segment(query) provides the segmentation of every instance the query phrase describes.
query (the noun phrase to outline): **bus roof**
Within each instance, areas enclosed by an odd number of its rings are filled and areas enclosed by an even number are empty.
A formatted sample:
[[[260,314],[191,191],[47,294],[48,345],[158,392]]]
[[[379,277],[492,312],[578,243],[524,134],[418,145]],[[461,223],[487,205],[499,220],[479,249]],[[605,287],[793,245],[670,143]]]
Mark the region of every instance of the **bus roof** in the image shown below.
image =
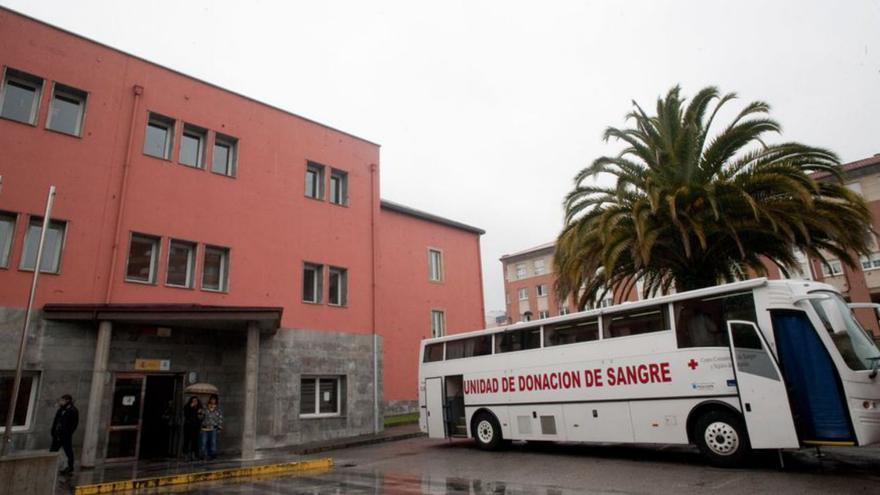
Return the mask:
[[[703,297],[740,290],[752,289],[766,285],[769,281],[766,277],[762,277],[679,293],[638,301],[630,301],[616,305],[573,313],[567,315],[525,322],[519,322],[508,325],[454,334],[435,338],[423,339],[423,343],[442,342],[480,335],[499,333],[507,331],[539,328],[544,325],[562,322],[610,313],[615,313],[621,310],[637,309],[643,307],[648,307],[698,297]],[[818,284],[814,281],[800,280],[775,280],[771,283],[789,283],[796,282]]]

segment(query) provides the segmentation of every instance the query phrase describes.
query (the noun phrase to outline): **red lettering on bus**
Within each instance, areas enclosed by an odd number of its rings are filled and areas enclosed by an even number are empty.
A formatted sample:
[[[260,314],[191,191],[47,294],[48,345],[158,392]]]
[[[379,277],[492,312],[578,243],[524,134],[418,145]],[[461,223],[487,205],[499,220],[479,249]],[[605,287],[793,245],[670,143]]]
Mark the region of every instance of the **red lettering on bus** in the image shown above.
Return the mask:
[[[659,366],[655,363],[651,363],[649,366],[650,374],[652,383],[657,383],[661,382],[661,380],[659,374]]]
[[[671,382],[672,380],[671,379],[669,367],[669,362],[665,362],[660,364],[660,370],[661,378],[663,382]]]

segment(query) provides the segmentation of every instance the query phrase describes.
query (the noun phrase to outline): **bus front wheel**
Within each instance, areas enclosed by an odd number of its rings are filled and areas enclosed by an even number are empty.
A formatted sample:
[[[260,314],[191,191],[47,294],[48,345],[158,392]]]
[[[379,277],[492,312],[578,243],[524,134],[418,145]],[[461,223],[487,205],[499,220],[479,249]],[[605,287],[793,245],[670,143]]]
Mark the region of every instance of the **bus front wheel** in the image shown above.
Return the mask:
[[[697,420],[694,430],[694,438],[700,451],[713,465],[721,467],[733,467],[742,465],[749,453],[750,449],[748,437],[743,423],[740,417],[728,411],[716,410],[707,412]]]
[[[472,434],[478,445],[481,449],[488,450],[497,450],[502,444],[502,438],[500,425],[493,414],[486,412],[480,412],[474,418],[472,424]]]

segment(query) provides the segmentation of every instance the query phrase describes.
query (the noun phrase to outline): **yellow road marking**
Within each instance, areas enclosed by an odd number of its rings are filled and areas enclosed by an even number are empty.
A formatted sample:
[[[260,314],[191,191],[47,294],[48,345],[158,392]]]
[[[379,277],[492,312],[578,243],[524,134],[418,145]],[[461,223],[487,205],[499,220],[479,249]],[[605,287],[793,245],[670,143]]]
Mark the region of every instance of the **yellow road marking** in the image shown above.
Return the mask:
[[[334,465],[331,458],[316,459],[243,467],[193,473],[187,473],[149,478],[109,482],[77,486],[74,491],[75,495],[94,495],[153,488],[179,486],[202,482],[255,476],[274,475],[308,470],[329,469]]]

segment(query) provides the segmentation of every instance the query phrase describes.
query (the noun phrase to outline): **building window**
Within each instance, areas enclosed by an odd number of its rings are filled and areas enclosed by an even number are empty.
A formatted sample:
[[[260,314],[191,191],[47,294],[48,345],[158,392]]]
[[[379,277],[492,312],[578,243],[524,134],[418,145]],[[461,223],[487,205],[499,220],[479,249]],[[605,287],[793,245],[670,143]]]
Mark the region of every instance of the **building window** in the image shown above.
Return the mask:
[[[126,274],[126,280],[147,283],[155,283],[157,270],[160,238],[139,234],[132,234],[130,241],[130,246]]]
[[[44,273],[58,273],[60,266],[60,261],[66,225],[64,221],[51,220],[47,228],[43,253],[41,261],[40,271]],[[43,219],[39,217],[31,217],[29,223],[25,238],[24,250],[21,261],[20,268],[26,270],[33,270],[35,266]]]
[[[338,416],[342,415],[343,377],[332,376],[330,377],[302,377],[301,382],[301,393],[300,416],[307,417]]]
[[[335,204],[342,205],[348,205],[347,186],[347,180],[348,174],[343,171],[332,169],[330,177],[330,201]]]
[[[305,196],[316,199],[323,199],[324,195],[323,187],[324,179],[324,166],[309,161],[307,164],[305,176]]]
[[[863,257],[860,258],[862,269],[865,271],[880,269],[880,253],[872,253],[871,258]],[[2,245],[0,245],[0,249],[2,249]]]
[[[347,269],[336,267],[330,267],[328,273],[328,304],[338,306],[345,306],[347,303]]]
[[[543,259],[538,259],[533,262],[534,269],[534,273],[537,275],[541,275],[545,273],[545,260]]]
[[[568,315],[570,311],[569,310],[567,306],[561,306],[558,311],[559,315]]]
[[[52,99],[50,103],[48,119],[46,124],[47,128],[64,133],[80,137],[87,95],[84,91],[83,91],[57,83],[54,84]]]
[[[518,298],[520,301],[529,299],[528,298],[528,292],[527,288],[519,288],[518,291]]]
[[[841,275],[843,272],[841,261],[837,260],[829,260],[827,264],[822,262],[822,272],[824,277],[836,276]]]
[[[302,301],[312,303],[322,303],[321,297],[323,286],[323,266],[319,264],[308,263],[304,263],[303,274],[303,290]]]
[[[547,295],[546,285],[545,284],[541,284],[541,285],[536,286],[536,292],[538,297],[542,297]]]
[[[544,319],[549,318],[549,311],[545,310],[541,310],[543,311],[539,311],[538,319]]]
[[[175,122],[173,119],[150,112],[146,130],[143,152],[148,155],[167,160],[171,160],[171,153]]]
[[[526,311],[522,316],[522,322],[527,322],[531,321],[532,317],[532,313],[530,311]]]
[[[35,124],[37,116],[43,82],[41,78],[12,69],[8,67],[5,74],[0,104],[0,116],[8,119],[30,124]]]
[[[212,291],[228,291],[229,250],[226,248],[211,246],[205,246],[204,261],[202,276],[202,289]]]
[[[428,249],[429,267],[429,280],[432,281],[438,282],[443,280],[443,272],[442,251],[435,249]]]
[[[236,172],[237,162],[237,139],[232,137],[219,134],[216,134],[213,148],[212,167],[212,172],[228,176],[234,176]]]
[[[13,414],[12,431],[21,431],[26,430],[31,426],[35,405],[38,380],[38,374],[33,372],[24,372],[21,379],[15,410]],[[5,431],[6,420],[14,386],[15,372],[11,371],[0,371],[0,432]]]
[[[7,268],[9,265],[9,261],[16,222],[16,215],[13,213],[0,211],[0,268]]]
[[[516,272],[516,277],[519,279],[525,278],[527,275],[526,269],[526,265],[524,263],[520,263],[515,266]]]
[[[440,310],[431,310],[431,334],[433,338],[441,337],[445,335],[445,315],[444,311]]]
[[[192,288],[193,285],[196,245],[190,242],[175,240],[171,240],[169,245],[168,262],[166,281],[166,285],[178,287]]]
[[[207,130],[188,124],[184,124],[180,145],[179,154],[179,163],[192,167],[198,168],[202,168],[204,162],[205,146]]]

